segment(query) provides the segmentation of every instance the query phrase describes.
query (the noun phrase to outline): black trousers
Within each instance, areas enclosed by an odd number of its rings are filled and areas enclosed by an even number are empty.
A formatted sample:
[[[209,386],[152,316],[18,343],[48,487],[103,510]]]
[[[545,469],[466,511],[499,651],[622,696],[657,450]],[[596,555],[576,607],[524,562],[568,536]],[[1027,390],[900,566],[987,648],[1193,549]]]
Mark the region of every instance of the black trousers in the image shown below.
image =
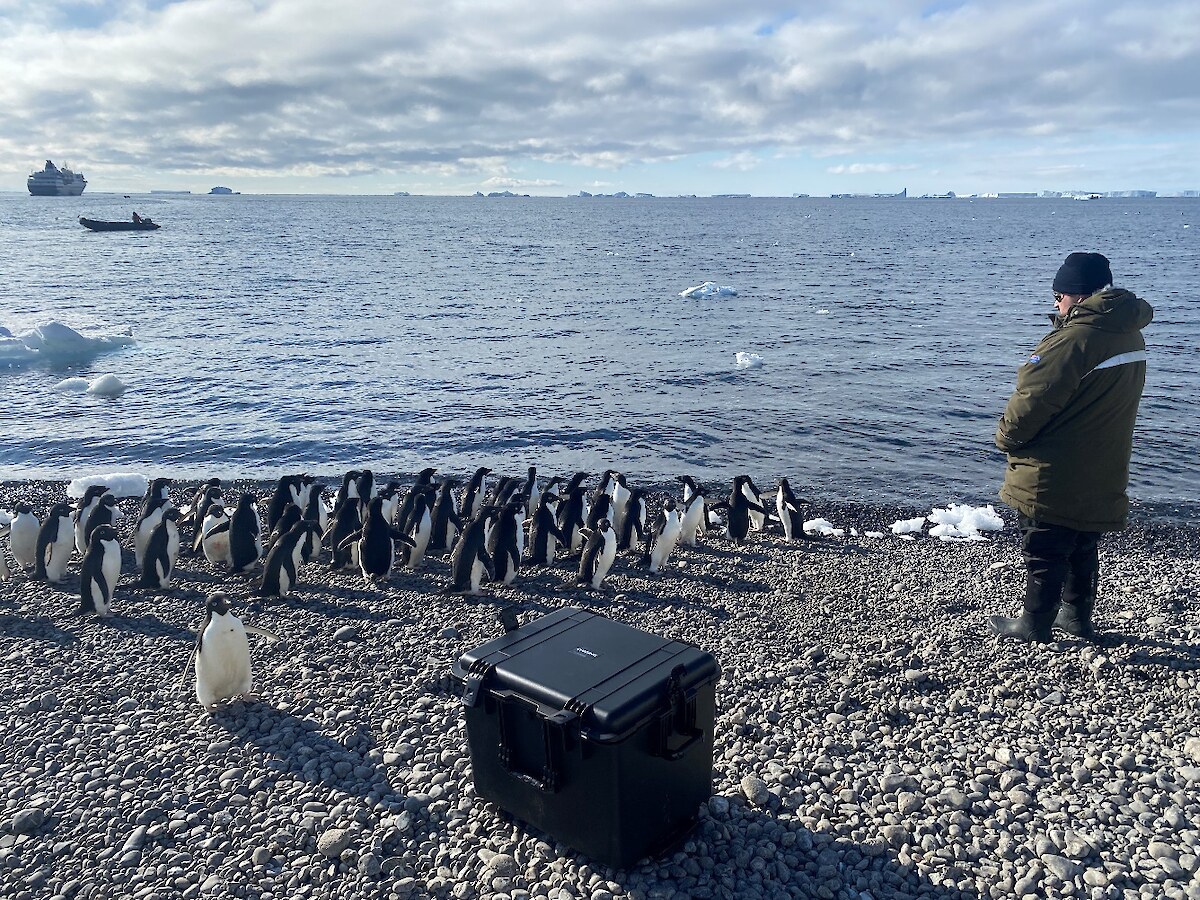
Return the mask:
[[[1079,531],[1063,526],[1037,521],[1022,514],[1017,518],[1022,537],[1022,553],[1027,569],[1027,588],[1024,604],[1025,614],[1037,625],[1048,627],[1053,621],[1061,604],[1072,608],[1079,618],[1089,622],[1096,597],[1099,570],[1098,543],[1102,533]]]

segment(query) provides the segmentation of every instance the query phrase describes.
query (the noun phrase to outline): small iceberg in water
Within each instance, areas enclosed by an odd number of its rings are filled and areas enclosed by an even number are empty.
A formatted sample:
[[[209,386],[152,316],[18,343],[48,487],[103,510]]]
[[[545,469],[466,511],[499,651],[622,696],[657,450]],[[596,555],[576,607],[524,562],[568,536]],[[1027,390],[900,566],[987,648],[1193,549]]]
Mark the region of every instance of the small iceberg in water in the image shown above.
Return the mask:
[[[734,288],[727,286],[719,286],[716,282],[706,281],[701,284],[680,292],[679,296],[685,298],[690,298],[694,297],[705,298],[719,296],[736,296],[737,292]]]
[[[86,391],[89,395],[100,397],[111,398],[119,397],[127,390],[127,386],[114,374],[109,373],[99,376],[87,384]]]
[[[82,393],[88,390],[89,384],[88,379],[81,377],[72,377],[63,380],[54,385],[54,390],[65,392],[71,392]]]
[[[53,321],[14,336],[8,329],[0,327],[0,365],[14,365],[41,362],[65,362],[86,360],[102,353],[114,351],[137,343],[131,333],[85,335],[60,322]]]
[[[763,358],[757,353],[742,351],[738,351],[735,355],[736,365],[738,369],[754,369],[763,367]]]

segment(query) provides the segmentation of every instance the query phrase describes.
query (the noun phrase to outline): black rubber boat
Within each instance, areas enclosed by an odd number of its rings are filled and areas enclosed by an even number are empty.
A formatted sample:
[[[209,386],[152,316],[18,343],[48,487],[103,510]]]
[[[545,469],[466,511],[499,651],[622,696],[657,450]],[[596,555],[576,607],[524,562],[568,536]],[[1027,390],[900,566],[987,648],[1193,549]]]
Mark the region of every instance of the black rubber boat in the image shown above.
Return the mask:
[[[80,216],[79,221],[82,226],[94,231],[130,231],[155,230],[159,228],[159,224],[145,220],[141,222],[125,221],[109,221],[93,220]]]

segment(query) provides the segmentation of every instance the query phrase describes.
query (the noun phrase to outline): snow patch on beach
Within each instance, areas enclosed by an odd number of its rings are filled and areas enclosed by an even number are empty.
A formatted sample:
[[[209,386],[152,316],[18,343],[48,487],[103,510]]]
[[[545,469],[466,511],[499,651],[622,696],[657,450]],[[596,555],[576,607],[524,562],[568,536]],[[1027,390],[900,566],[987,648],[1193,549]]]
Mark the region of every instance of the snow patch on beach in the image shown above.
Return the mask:
[[[694,297],[705,298],[719,296],[737,296],[737,291],[729,286],[720,286],[716,282],[706,281],[699,285],[691,287],[681,292],[679,296],[685,298],[690,298]]]
[[[60,322],[52,321],[16,335],[4,328],[0,328],[0,364],[9,366],[47,361],[56,363],[85,360],[106,352],[117,350],[137,343],[130,333],[104,333],[88,336]]]
[[[95,485],[105,485],[117,498],[134,497],[141,497],[145,495],[149,484],[148,476],[138,473],[112,473],[84,476],[74,479],[68,484],[66,492],[70,499],[80,499],[86,492],[88,487]]]

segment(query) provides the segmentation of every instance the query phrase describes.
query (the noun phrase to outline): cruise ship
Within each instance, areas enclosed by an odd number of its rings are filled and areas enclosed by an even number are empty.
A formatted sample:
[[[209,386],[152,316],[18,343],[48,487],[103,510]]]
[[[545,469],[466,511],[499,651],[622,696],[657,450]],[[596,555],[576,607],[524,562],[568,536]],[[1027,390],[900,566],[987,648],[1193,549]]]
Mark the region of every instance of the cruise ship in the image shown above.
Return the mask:
[[[27,186],[30,193],[36,196],[77,196],[81,195],[87,183],[82,173],[73,173],[69,167],[58,168],[50,160],[46,160],[44,169],[30,174],[27,181]]]

